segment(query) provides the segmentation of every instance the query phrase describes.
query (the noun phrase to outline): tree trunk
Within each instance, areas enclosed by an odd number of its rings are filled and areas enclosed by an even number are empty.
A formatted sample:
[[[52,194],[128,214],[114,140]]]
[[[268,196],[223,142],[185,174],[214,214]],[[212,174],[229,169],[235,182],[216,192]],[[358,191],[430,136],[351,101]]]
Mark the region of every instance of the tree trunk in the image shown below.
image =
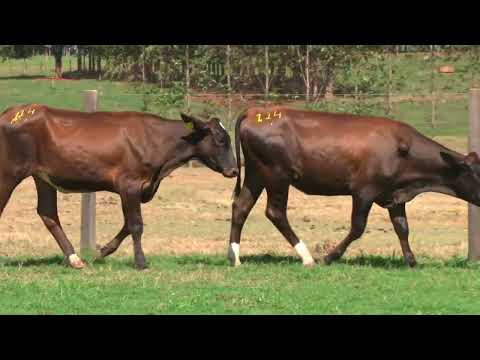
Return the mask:
[[[231,49],[230,45],[227,45],[226,54],[227,75],[227,87],[230,94],[231,91]]]
[[[82,72],[82,55],[80,50],[78,48],[77,57],[77,70],[78,72]]]
[[[232,125],[231,127],[232,121],[232,111],[231,82],[231,49],[230,45],[227,45],[226,52],[227,79],[228,97],[228,127],[231,131]]]
[[[269,46],[267,45],[265,45],[265,99],[268,99],[269,95]]]
[[[388,51],[386,56],[387,64],[387,76],[386,97],[386,115],[388,116],[391,112],[391,95],[390,97],[391,89],[392,68],[391,63],[391,55],[390,51]]]
[[[435,60],[434,47],[435,46],[431,45],[431,99],[432,103],[431,120],[431,125],[434,129],[436,126],[436,108],[435,87]]]
[[[101,74],[102,70],[101,65],[101,56],[97,56],[97,64],[96,69],[99,76],[101,79]]]
[[[334,98],[334,82],[333,65],[331,64],[327,64],[326,75],[325,91],[324,95],[325,99],[329,100]]]
[[[55,62],[55,77],[60,79],[61,77],[62,79],[62,52],[55,52],[54,56]]]
[[[309,102],[310,98],[310,70],[309,63],[310,51],[310,47],[308,44],[306,47],[305,67],[305,72],[306,78],[305,76],[306,84],[306,102]]]
[[[186,67],[186,99],[187,111],[191,110],[190,109],[190,70],[189,51],[189,45],[186,45],[185,51]]]
[[[89,49],[88,56],[88,72],[91,73],[92,71],[92,54],[90,50]]]
[[[45,69],[47,73],[49,69],[48,62],[48,53],[47,48],[45,48],[44,55],[44,69]]]
[[[62,76],[62,56],[60,55],[56,55],[55,58],[55,75],[57,78],[61,78]]]

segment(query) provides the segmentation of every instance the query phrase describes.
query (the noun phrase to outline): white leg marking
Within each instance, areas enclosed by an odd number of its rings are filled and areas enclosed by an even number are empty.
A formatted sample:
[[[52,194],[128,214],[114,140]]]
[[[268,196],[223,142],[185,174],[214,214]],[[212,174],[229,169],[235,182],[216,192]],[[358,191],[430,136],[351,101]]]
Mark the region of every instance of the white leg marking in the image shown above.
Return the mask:
[[[79,269],[84,267],[84,264],[80,258],[74,253],[75,254],[72,254],[68,257],[70,265],[75,268]]]
[[[239,257],[240,249],[240,245],[237,243],[230,243],[228,250],[228,257],[230,261],[232,266],[237,266],[241,265],[241,263]]]
[[[301,257],[303,265],[311,265],[315,264],[315,262],[308,249],[305,244],[301,241],[293,247],[295,248],[295,249],[300,257]]]

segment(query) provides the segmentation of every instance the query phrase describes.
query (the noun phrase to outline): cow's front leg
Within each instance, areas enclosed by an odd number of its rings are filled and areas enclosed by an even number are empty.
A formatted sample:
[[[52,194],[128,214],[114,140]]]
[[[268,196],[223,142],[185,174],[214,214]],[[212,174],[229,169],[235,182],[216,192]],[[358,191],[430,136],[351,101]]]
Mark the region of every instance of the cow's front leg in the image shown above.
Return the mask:
[[[365,198],[360,196],[353,196],[353,202],[351,220],[351,229],[349,233],[346,238],[337,245],[329,254],[324,257],[325,264],[329,265],[334,261],[340,259],[347,249],[350,244],[355,240],[361,237],[364,231],[366,226],[369,213],[373,203],[369,198]]]
[[[81,259],[77,256],[71,243],[66,236],[62,228],[58,217],[57,202],[57,191],[52,187],[39,178],[34,177],[38,197],[37,212],[43,222],[58,244],[67,259],[70,266],[76,269],[82,269],[85,265]]]
[[[228,258],[232,266],[237,266],[241,265],[240,258],[240,238],[243,226],[249,214],[259,197],[264,188],[255,174],[246,167],[245,180],[238,197],[234,201],[232,205],[232,214],[230,240],[228,250]]]
[[[399,239],[405,262],[411,267],[416,267],[416,261],[413,253],[409,245],[408,239],[409,233],[409,229],[406,214],[405,207],[404,203],[388,209],[391,221],[394,227],[396,233]]]
[[[143,232],[143,222],[141,212],[141,186],[137,187],[130,186],[121,196],[122,198],[122,205],[125,209],[125,214],[127,222],[127,226],[128,232],[132,235],[133,241],[134,255],[135,267],[140,270],[147,268],[146,262],[141,243],[141,239]]]
[[[304,243],[300,240],[298,238],[289,224],[286,213],[288,198],[288,185],[285,186],[276,188],[267,188],[267,193],[268,197],[267,202],[266,216],[275,226],[287,240],[296,251],[301,258],[304,266],[312,266],[316,264],[308,249]]]

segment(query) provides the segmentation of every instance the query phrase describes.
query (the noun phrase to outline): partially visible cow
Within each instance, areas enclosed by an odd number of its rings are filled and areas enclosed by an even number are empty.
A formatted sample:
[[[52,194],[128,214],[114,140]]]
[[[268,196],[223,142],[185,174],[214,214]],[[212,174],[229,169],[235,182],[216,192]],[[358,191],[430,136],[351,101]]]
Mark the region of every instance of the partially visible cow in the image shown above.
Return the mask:
[[[266,215],[289,242],[297,251],[306,266],[314,264],[314,260],[304,243],[299,240],[289,224],[286,213],[289,187],[293,186],[306,194],[331,196],[338,195],[351,195],[353,200],[350,231],[346,238],[324,257],[324,263],[329,264],[343,255],[350,243],[362,235],[373,203],[388,209],[393,226],[399,238],[404,258],[407,264],[413,267],[417,264],[408,242],[409,231],[404,204],[422,192],[436,192],[450,195],[480,206],[480,161],[476,152],[465,156],[449,149],[424,136],[407,124],[384,118],[294,110],[282,107],[263,108],[251,108],[239,117],[236,124],[235,135],[237,163],[240,170],[240,148],[243,149],[245,164],[245,179],[241,188],[241,172],[237,177],[232,214],[230,241],[228,256],[233,265],[240,265],[239,248],[241,231],[249,213],[263,190],[266,189],[268,197]]]
[[[102,258],[114,252],[128,235],[133,235],[135,266],[140,269],[147,267],[141,244],[143,225],[140,204],[150,201],[158,189],[161,181],[174,170],[192,159],[198,159],[211,169],[228,177],[235,177],[238,173],[229,136],[218,118],[204,122],[192,116],[181,114],[183,121],[167,120],[154,115],[135,112],[104,112],[86,113],[52,108],[41,105],[33,104],[11,107],[0,114],[0,215],[16,186],[25,178],[33,175],[38,195],[38,213],[73,268],[81,268],[85,265],[76,254],[61,226],[57,211],[57,190],[63,192],[84,192],[107,191],[120,194],[125,223],[115,238],[99,250]]]

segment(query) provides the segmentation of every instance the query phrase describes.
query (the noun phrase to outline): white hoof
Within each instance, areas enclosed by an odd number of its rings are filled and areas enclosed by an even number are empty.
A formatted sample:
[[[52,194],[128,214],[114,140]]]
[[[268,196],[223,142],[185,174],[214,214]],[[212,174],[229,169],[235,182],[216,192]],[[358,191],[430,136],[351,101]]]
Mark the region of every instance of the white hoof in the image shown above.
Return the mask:
[[[75,254],[73,254],[69,256],[69,263],[71,267],[77,269],[81,269],[85,267],[85,265],[81,259]]]
[[[295,249],[300,257],[301,257],[303,265],[307,267],[314,266],[315,262],[308,249],[305,244],[301,241],[295,245]]]
[[[232,242],[229,246],[228,251],[228,258],[232,266],[236,267],[241,265],[241,263],[239,259],[239,244],[233,243]]]
[[[231,266],[233,267],[237,267],[241,265],[241,262],[238,260],[229,258]]]
[[[315,261],[312,259],[308,261],[304,261],[303,264],[304,267],[311,267],[315,266],[316,262],[315,264]]]

